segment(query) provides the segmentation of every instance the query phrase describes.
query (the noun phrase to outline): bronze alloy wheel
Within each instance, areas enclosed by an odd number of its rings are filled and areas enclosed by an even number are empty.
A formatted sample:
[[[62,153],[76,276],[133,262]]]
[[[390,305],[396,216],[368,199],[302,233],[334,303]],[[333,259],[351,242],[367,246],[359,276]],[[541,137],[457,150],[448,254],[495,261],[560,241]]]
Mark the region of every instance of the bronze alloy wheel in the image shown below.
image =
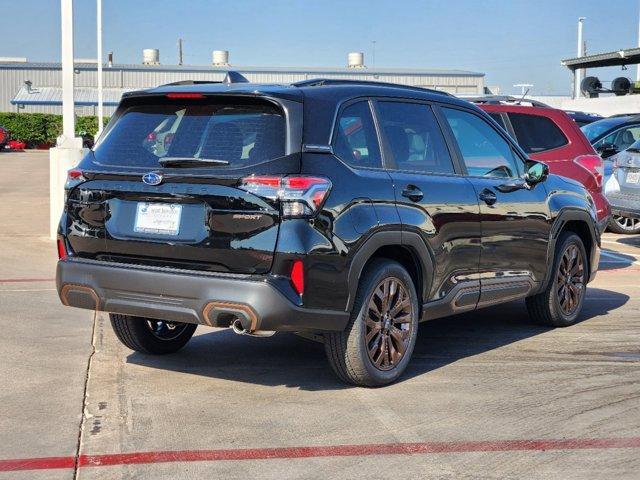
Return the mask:
[[[402,281],[394,277],[388,277],[378,284],[374,290],[369,300],[365,321],[365,340],[369,358],[375,367],[381,370],[390,370],[400,362],[408,347],[411,338],[412,320],[412,304],[409,294]]]
[[[574,244],[569,244],[562,255],[557,274],[557,297],[559,306],[564,315],[571,316],[580,305],[582,296],[584,293],[585,270],[583,257],[578,247]]]

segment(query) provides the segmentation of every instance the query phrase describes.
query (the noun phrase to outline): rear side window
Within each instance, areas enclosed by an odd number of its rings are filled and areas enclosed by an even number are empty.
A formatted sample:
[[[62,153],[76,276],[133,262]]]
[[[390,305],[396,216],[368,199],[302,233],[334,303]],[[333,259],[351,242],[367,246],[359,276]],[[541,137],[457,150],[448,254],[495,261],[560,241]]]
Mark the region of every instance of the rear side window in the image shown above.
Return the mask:
[[[337,122],[333,145],[334,154],[349,164],[358,167],[378,168],[382,166],[379,146],[371,112],[368,101],[362,101],[347,106],[342,112]]]
[[[455,173],[451,158],[435,116],[430,106],[422,104],[382,101],[377,104],[380,115],[380,122],[384,137],[391,151],[397,169],[428,173],[441,173],[446,174]]]
[[[557,125],[549,118],[541,116],[516,113],[509,113],[509,118],[515,133],[518,143],[526,153],[536,153],[557,148],[568,144],[568,140]]]
[[[286,123],[281,111],[270,105],[213,104],[190,100],[185,102],[134,106],[126,110],[106,136],[95,149],[95,157],[98,163],[117,166],[155,168],[159,166],[158,160],[166,158],[218,159],[228,161],[231,168],[245,167],[285,155]]]

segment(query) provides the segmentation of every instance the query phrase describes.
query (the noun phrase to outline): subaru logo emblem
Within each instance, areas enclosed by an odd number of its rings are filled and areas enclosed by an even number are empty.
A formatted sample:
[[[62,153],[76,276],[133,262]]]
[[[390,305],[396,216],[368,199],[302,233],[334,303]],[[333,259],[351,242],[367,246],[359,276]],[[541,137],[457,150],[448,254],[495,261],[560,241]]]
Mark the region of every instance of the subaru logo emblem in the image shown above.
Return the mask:
[[[153,172],[149,172],[142,176],[142,181],[146,184],[156,186],[154,185],[159,185],[163,180],[163,175],[160,173]]]

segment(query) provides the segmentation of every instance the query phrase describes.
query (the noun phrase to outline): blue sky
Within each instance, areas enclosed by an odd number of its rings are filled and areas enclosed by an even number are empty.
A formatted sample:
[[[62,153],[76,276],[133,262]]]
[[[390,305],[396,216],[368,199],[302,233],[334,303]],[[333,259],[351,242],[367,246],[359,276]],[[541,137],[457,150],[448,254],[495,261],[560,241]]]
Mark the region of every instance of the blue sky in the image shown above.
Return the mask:
[[[271,66],[344,66],[348,51],[364,51],[366,63],[371,63],[372,41],[376,40],[376,65],[382,67],[451,68],[485,72],[487,85],[499,85],[507,92],[514,91],[513,83],[534,83],[533,93],[569,93],[571,78],[568,70],[559,65],[560,59],[576,56],[576,17],[585,16],[585,36],[591,53],[632,47],[637,41],[639,0],[407,0],[173,0],[104,0],[104,51],[114,51],[116,63],[140,63],[142,48],[160,48],[162,63],[177,63],[177,37],[184,38],[185,64],[208,64],[214,49],[230,50],[231,64]],[[28,0],[28,10],[4,19],[0,35],[0,56],[27,56],[30,60],[57,61],[60,55],[59,0]],[[75,56],[95,59],[95,0],[75,0]],[[635,77],[635,67],[625,72],[613,68],[596,72],[603,81],[621,75]],[[0,0],[0,11],[6,12],[16,8],[17,0]]]

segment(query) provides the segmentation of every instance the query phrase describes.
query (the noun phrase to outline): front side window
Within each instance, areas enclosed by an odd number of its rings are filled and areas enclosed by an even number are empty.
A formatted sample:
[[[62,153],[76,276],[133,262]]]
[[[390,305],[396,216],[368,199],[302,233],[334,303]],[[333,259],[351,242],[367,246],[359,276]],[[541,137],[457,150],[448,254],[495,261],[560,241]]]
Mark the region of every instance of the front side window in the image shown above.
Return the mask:
[[[620,129],[610,134],[606,137],[599,141],[595,146],[598,147],[605,143],[607,143],[615,145],[619,151],[625,150],[638,140],[640,139],[640,125],[634,125]]]
[[[361,101],[348,106],[343,110],[338,119],[333,141],[334,154],[350,165],[357,167],[380,168],[382,165],[379,146],[371,112],[368,101]]]
[[[449,174],[454,173],[454,167],[441,131],[431,107],[425,104],[379,101],[378,106],[382,131],[391,151],[397,169],[419,172]]]
[[[461,153],[469,175],[504,178],[517,177],[519,173],[517,162],[510,145],[496,130],[478,116],[468,112],[449,108],[441,108],[453,132]]]
[[[132,167],[157,168],[160,160],[174,157],[198,160],[214,159],[228,161],[228,167],[244,167],[285,155],[286,123],[282,113],[270,105],[216,103],[198,100],[186,102],[160,102],[154,105],[133,106],[124,111],[113,127],[95,148],[95,159],[99,164]]]
[[[550,119],[543,116],[518,113],[509,113],[509,118],[513,128],[519,145],[528,154],[541,152],[557,148],[568,144],[567,138],[556,124]]]

